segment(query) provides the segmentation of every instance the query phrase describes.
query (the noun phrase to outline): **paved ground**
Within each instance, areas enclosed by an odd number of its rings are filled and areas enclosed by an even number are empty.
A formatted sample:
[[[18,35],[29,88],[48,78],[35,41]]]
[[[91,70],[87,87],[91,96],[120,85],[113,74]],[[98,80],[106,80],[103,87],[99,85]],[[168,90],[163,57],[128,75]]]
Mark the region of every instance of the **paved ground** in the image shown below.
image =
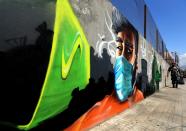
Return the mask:
[[[186,85],[179,85],[179,88],[171,88],[169,87],[161,88],[160,91],[152,95],[141,102],[135,105],[131,108],[104,122],[89,130],[92,131],[186,131]]]

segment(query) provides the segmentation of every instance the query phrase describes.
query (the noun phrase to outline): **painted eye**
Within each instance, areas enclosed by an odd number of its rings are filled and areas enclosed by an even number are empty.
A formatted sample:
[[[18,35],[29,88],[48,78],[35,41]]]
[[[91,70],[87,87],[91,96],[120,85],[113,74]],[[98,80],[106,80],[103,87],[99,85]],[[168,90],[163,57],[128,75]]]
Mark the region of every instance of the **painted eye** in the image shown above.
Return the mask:
[[[122,46],[118,46],[117,49],[122,50],[123,50]]]
[[[126,47],[126,53],[130,55],[132,54],[132,50]]]

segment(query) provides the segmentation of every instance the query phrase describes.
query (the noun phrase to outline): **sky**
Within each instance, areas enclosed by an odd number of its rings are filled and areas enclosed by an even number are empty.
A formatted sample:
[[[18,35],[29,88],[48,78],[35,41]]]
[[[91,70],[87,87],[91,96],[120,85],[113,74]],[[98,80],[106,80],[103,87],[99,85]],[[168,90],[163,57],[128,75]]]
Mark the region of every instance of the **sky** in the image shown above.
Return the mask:
[[[166,44],[167,48],[170,51],[168,52],[172,52],[176,51],[180,57],[180,66],[186,65],[186,0],[145,0],[146,3],[149,9],[163,39]]]

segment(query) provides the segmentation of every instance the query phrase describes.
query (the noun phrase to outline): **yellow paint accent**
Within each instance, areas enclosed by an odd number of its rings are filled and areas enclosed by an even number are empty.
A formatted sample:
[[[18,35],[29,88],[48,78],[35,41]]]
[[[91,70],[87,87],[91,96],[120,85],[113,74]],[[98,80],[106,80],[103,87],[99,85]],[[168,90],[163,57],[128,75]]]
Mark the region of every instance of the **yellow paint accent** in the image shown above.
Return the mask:
[[[69,54],[71,54],[68,60],[67,59],[67,64],[65,61],[64,51],[65,52],[64,48],[62,48],[62,78],[65,79],[67,78],[68,73],[69,73],[72,62],[73,59],[76,52],[78,48],[79,47],[80,47],[81,53],[82,55],[82,51],[83,45],[82,44],[83,42],[79,32],[78,32],[75,37],[74,41],[72,45],[74,45],[72,51],[73,52]]]
[[[33,114],[32,118],[30,121],[27,125],[19,125],[18,127],[19,129],[28,130],[34,126],[32,125],[37,114],[42,100],[44,96],[45,90],[46,87],[47,89],[47,85],[49,78],[51,70],[52,72],[52,67],[54,62],[56,50],[58,42],[58,38],[60,33],[60,27],[63,20],[64,18],[68,16],[73,21],[71,21],[73,24],[77,29],[79,31],[77,40],[75,40],[75,45],[73,49],[72,54],[66,64],[65,60],[62,66],[64,70],[64,72],[62,69],[62,77],[65,78],[66,78],[70,69],[69,69],[71,65],[74,55],[78,47],[78,45],[82,46],[82,42],[80,41],[84,41],[84,47],[87,52],[86,51],[86,56],[85,61],[87,64],[86,70],[88,71],[86,76],[87,80],[86,83],[88,84],[90,76],[90,47],[86,38],[79,22],[75,15],[69,2],[69,0],[57,0],[56,5],[56,14],[54,30],[54,34],[52,47],[51,52],[50,59],[49,63],[48,68],[43,86],[41,92],[40,97],[35,110]],[[84,34],[83,35],[79,36],[80,34]],[[37,122],[36,122],[37,124],[39,123]],[[61,58],[64,59],[63,57]],[[63,56],[63,54],[61,55]],[[40,120],[39,122],[41,122]]]

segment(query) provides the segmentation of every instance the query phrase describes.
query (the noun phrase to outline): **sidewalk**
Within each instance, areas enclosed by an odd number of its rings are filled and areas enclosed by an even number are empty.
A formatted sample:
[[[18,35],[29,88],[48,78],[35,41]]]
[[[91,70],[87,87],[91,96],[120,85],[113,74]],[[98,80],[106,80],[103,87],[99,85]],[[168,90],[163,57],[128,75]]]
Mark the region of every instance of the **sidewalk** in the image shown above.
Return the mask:
[[[169,87],[161,88],[160,91],[148,97],[144,100],[125,111],[114,117],[98,125],[91,129],[89,130],[92,131],[186,131],[186,85],[179,85],[179,87],[177,88],[171,88]]]

